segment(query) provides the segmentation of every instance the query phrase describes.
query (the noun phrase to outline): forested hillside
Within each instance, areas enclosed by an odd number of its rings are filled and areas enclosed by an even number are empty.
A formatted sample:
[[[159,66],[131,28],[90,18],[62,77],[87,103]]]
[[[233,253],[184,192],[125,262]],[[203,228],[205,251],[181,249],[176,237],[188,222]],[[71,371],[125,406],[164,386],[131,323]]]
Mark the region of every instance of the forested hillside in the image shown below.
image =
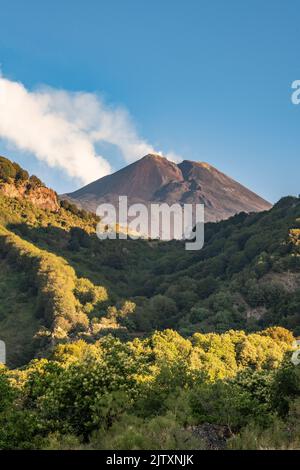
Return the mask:
[[[185,336],[198,332],[224,332],[230,328],[254,331],[273,325],[280,325],[300,334],[300,314],[299,267],[300,200],[292,197],[282,199],[268,212],[250,215],[240,214],[227,221],[206,225],[204,248],[198,252],[186,252],[182,242],[168,242],[135,240],[111,240],[101,241],[95,236],[96,218],[63,202],[59,212],[40,209],[27,201],[0,195],[1,221],[0,245],[2,261],[2,285],[1,324],[3,340],[10,342],[10,338],[19,338],[16,345],[8,350],[9,364],[14,365],[24,364],[36,352],[59,339],[81,337],[92,341],[109,332],[124,339],[147,334],[156,329],[174,328]],[[24,341],[19,336],[20,324],[24,333]],[[24,355],[19,341],[26,344]],[[12,320],[11,311],[15,312]]]
[[[3,368],[0,379],[0,448],[162,448],[262,448],[300,445],[289,433],[299,431],[300,371],[290,361],[293,340],[300,332],[300,198],[282,198],[270,211],[249,215],[242,213],[224,222],[205,224],[205,247],[198,252],[186,252],[182,241],[162,242],[155,240],[99,240],[94,233],[98,218],[64,201],[45,208],[42,201],[49,193],[32,193],[34,187],[44,187],[40,181],[3,159],[0,163],[0,182],[6,185],[0,196],[0,339],[6,341],[8,369]]]

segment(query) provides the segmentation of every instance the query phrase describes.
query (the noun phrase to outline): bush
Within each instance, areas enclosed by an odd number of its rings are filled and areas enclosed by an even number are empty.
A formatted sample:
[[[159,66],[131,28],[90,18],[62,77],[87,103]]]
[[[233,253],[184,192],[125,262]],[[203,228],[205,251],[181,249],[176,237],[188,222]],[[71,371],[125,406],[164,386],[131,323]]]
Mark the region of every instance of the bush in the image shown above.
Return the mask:
[[[5,182],[9,182],[10,180],[14,180],[17,172],[15,167],[12,162],[4,157],[0,157],[0,179]]]

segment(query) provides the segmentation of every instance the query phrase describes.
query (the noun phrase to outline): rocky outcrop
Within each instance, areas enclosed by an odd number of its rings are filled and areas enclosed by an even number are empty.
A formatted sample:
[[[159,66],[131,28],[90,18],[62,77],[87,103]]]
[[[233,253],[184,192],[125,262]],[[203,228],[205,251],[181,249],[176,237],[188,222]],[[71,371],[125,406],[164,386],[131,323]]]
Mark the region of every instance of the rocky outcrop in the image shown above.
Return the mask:
[[[43,186],[39,186],[33,187],[30,183],[26,182],[18,185],[2,182],[4,183],[0,183],[0,190],[5,196],[13,198],[24,199],[30,201],[34,205],[40,208],[49,210],[53,212],[58,212],[60,206],[57,197],[56,193],[52,190],[48,188]]]
[[[228,427],[226,426],[207,423],[202,424],[197,426],[191,426],[189,429],[194,437],[198,439],[203,443],[206,450],[222,450],[226,449],[226,445],[227,441],[232,435]]]

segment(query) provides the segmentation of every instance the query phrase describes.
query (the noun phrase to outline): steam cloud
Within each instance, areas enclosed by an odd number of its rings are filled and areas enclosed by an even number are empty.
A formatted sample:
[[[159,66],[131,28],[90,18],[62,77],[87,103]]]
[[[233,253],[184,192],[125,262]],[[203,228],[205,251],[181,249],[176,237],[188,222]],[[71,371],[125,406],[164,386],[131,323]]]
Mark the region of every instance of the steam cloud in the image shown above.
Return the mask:
[[[81,183],[86,184],[111,172],[110,164],[104,156],[96,154],[96,143],[105,143],[112,144],[118,147],[127,163],[132,162],[146,154],[154,151],[151,145],[139,137],[128,112],[122,108],[114,108],[107,106],[97,94],[82,92],[70,92],[46,87],[42,87],[34,91],[28,91],[21,83],[12,81],[0,76],[0,138],[16,146],[19,150],[31,152],[40,160],[44,161],[51,167],[58,167],[62,169],[70,176],[78,179]],[[165,155],[172,160],[178,160],[177,155],[172,153]]]

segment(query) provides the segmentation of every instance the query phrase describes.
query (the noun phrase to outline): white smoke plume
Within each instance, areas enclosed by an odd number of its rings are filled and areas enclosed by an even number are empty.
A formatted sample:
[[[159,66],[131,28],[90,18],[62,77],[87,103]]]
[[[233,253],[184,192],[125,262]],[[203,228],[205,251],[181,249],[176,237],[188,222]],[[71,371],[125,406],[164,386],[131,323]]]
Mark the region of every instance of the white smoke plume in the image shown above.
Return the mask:
[[[97,154],[96,147],[97,143],[107,143],[117,146],[121,152],[126,162],[132,162],[148,153],[154,152],[152,146],[139,137],[128,112],[122,108],[115,108],[107,106],[97,94],[82,92],[72,92],[45,87],[41,87],[33,91],[27,90],[22,83],[12,81],[0,76],[0,138],[14,145],[17,149],[34,154],[36,158],[45,162],[51,167],[57,167],[63,170],[70,176],[78,179],[81,183],[86,184],[111,172],[111,167],[105,156]],[[170,159],[178,159],[176,155],[170,153]]]

